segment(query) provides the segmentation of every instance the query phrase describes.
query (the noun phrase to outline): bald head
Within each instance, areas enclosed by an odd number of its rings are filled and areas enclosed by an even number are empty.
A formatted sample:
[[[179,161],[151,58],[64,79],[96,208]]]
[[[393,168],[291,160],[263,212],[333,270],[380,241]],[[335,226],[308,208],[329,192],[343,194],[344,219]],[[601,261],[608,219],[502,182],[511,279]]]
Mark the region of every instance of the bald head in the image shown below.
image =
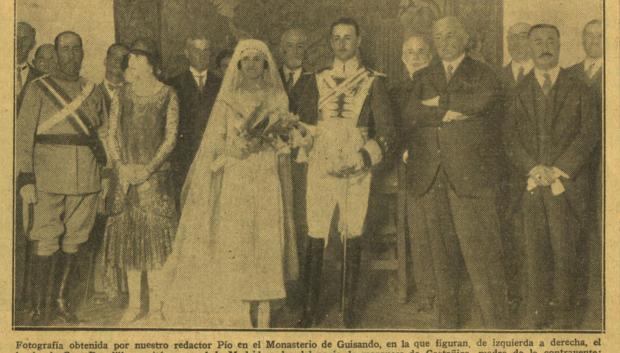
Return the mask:
[[[22,64],[26,62],[28,58],[29,53],[34,47],[36,43],[36,32],[34,28],[29,24],[25,22],[18,22],[16,28],[16,60],[18,64]]]
[[[434,23],[432,31],[433,37],[433,42],[440,58],[444,61],[454,61],[464,54],[469,39],[469,35],[460,21],[456,17],[450,16],[438,20]]]
[[[508,33],[507,37],[508,49],[510,55],[513,61],[518,62],[524,62],[530,60],[530,52],[528,42],[528,34],[531,28],[531,24],[520,22],[522,23],[517,23],[510,27]]]
[[[308,38],[306,32],[299,28],[291,28],[284,32],[281,37],[280,46],[280,52],[285,66],[290,69],[299,69],[303,64],[308,44]]]
[[[412,75],[417,71],[427,66],[430,62],[432,58],[431,47],[424,37],[420,36],[411,36],[403,43],[402,52],[402,60],[409,74]]]
[[[57,35],[54,43],[58,59],[58,66],[59,72],[63,74],[66,78],[75,79],[79,78],[79,75],[84,54],[82,44],[82,39],[77,33],[70,31],[66,31]]]
[[[603,54],[603,29],[602,22],[598,18],[587,23],[584,27],[582,35],[582,38],[584,50],[589,58],[596,59],[601,58]]]
[[[57,66],[57,56],[56,51],[54,45],[50,43],[46,43],[38,47],[35,53],[33,63],[36,69],[41,72],[46,73],[50,73],[56,70]]]

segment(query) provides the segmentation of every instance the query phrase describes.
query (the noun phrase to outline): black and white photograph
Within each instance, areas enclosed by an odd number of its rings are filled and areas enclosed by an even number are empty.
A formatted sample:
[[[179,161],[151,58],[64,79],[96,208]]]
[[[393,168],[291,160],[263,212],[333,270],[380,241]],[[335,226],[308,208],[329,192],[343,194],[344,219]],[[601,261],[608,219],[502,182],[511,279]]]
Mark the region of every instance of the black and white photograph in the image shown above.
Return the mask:
[[[12,303],[6,303],[13,330],[290,330],[294,331],[377,330],[456,332],[604,332],[606,323],[605,236],[605,66],[605,0],[16,0],[14,21],[13,98],[13,162],[3,167],[13,171],[13,229],[6,237],[12,247]]]

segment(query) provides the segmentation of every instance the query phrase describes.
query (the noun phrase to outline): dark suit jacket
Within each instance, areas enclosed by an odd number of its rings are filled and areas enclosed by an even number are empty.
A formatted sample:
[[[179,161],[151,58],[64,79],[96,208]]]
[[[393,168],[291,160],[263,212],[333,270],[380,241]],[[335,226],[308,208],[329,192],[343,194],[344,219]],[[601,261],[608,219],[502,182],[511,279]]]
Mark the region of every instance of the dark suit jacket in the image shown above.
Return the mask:
[[[417,195],[424,195],[430,189],[441,166],[458,195],[475,196],[487,195],[492,187],[496,186],[498,181],[497,160],[497,137],[499,133],[498,121],[502,105],[501,85],[494,72],[485,64],[466,56],[454,73],[450,83],[446,82],[445,70],[441,61],[435,61],[428,67],[415,73],[409,94],[409,100],[403,111],[402,118],[408,133],[408,142],[409,160],[407,169],[408,177],[408,188]],[[448,110],[457,112],[470,116],[466,120],[443,123],[443,118]],[[439,107],[424,106],[421,101],[440,96]]]
[[[24,85],[23,86],[21,92],[17,95],[16,100],[16,112],[18,113],[21,107],[22,102],[25,94],[26,88],[26,87],[30,82],[39,77],[45,74],[35,68],[31,65],[29,65],[30,69]]]
[[[293,113],[297,113],[298,109],[298,102],[300,98],[303,93],[304,87],[309,84],[309,82],[313,80],[314,76],[312,72],[308,72],[302,69],[302,72],[299,78],[291,90],[287,92],[289,99],[289,110]],[[283,85],[286,90],[286,83],[287,79],[284,75],[283,67],[279,67],[279,73],[281,77]]]
[[[511,95],[511,94],[516,88],[518,84],[518,83],[514,78],[511,65],[512,65],[512,61],[510,63],[502,68],[500,77],[503,85],[504,92],[507,97]]]
[[[195,80],[191,72],[188,70],[170,80],[169,84],[175,88],[179,99],[179,122],[177,143],[173,155],[174,167],[177,183],[180,188],[183,184],[187,173],[201,142],[210,114],[221,84],[221,79],[212,71],[208,72],[203,92],[199,91]]]
[[[547,116],[547,123],[544,134],[548,137],[543,140],[539,129],[535,111],[535,92],[540,87],[532,71],[520,85],[506,113],[506,119],[503,130],[506,149],[509,158],[522,177],[520,183],[521,190],[526,190],[527,173],[536,165],[543,164],[558,167],[569,175],[570,179],[563,181],[567,194],[573,201],[573,207],[585,207],[584,200],[588,199],[587,193],[589,192],[587,173],[583,173],[584,165],[588,162],[595,147],[599,143],[600,133],[596,126],[598,119],[594,94],[584,83],[565,70],[561,70],[554,86],[550,94],[554,97],[554,108],[551,117]],[[546,143],[546,154],[542,155],[539,151],[542,143]]]
[[[570,67],[566,70],[568,73],[581,80],[589,87],[594,90],[595,94],[597,94],[597,98],[600,100],[602,93],[602,71],[601,69],[594,75],[592,79],[588,78],[585,72],[584,67],[584,62],[582,61]]]

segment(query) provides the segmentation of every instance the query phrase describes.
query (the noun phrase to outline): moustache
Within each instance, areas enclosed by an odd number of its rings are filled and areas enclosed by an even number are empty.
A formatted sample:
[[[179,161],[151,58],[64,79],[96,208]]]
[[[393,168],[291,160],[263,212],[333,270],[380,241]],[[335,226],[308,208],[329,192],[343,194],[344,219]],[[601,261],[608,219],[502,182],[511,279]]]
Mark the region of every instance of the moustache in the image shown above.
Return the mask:
[[[544,54],[543,52],[540,56],[539,54],[539,58],[548,57],[552,58],[553,57],[555,56],[552,53],[546,52]]]

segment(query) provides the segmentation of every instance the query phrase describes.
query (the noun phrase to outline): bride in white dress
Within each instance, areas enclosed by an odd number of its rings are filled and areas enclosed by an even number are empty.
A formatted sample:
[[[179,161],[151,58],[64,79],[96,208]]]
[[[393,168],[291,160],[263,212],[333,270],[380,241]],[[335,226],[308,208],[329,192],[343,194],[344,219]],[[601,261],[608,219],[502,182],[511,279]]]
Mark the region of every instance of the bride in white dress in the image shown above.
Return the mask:
[[[240,135],[240,128],[259,106],[270,111],[288,111],[288,99],[271,54],[265,43],[257,40],[241,40],[237,46],[227,70],[198,153],[190,169],[182,194],[182,212],[172,253],[164,268],[162,302],[152,304],[161,305],[163,322],[158,326],[200,328],[251,328],[250,309],[252,304],[257,305],[257,327],[270,327],[270,301],[285,298],[285,281],[297,277],[298,262],[290,248],[295,245],[288,229],[283,187],[281,168],[282,155],[287,153],[286,145],[275,146],[269,144],[255,145]]]

